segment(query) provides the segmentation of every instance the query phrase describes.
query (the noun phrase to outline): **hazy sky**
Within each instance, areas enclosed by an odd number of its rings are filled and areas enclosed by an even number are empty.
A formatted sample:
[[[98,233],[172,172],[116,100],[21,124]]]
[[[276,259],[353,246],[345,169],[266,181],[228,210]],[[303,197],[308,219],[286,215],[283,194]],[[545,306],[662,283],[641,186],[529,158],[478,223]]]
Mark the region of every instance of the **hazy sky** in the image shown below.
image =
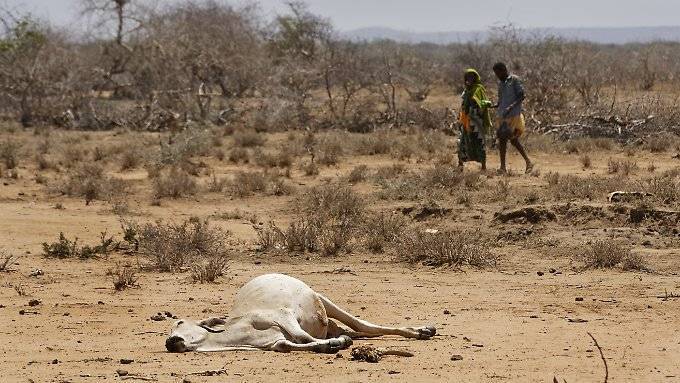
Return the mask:
[[[365,27],[386,27],[423,32],[481,30],[497,23],[512,22],[522,27],[601,27],[624,26],[673,26],[679,24],[680,0],[475,0],[306,0],[313,12],[332,19],[335,26],[341,30],[350,30]],[[0,4],[12,8],[19,7],[63,25],[73,21],[77,8],[78,0],[0,0]],[[284,9],[284,0],[259,0],[263,10],[270,14]],[[162,4],[182,0],[159,0]],[[242,1],[230,1],[237,4]]]

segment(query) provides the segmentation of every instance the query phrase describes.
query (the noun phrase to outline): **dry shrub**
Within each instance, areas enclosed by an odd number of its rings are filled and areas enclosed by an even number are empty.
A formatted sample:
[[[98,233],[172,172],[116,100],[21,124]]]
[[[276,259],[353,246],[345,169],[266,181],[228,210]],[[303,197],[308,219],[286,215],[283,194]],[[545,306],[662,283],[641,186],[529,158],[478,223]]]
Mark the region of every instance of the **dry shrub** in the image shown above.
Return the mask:
[[[434,167],[427,169],[420,174],[410,173],[405,173],[398,177],[394,178],[377,178],[376,182],[383,189],[376,194],[380,199],[395,200],[421,200],[427,198],[439,197],[445,194],[453,195],[458,194],[465,190],[470,189],[476,190],[481,186],[482,182],[479,173],[465,173],[454,167],[443,165],[435,165]]]
[[[626,177],[633,174],[639,170],[637,163],[631,160],[621,161],[617,161],[610,158],[608,161],[608,170],[609,174],[620,174]]]
[[[267,187],[268,179],[267,175],[262,172],[251,172],[239,171],[234,176],[232,180],[228,182],[227,187],[231,195],[242,198],[243,197],[250,196],[257,193],[264,193]]]
[[[318,175],[319,175],[320,171],[316,163],[310,161],[304,164],[303,164],[301,168],[305,175],[306,176],[314,177]]]
[[[544,176],[548,183],[548,190],[555,200],[570,200],[574,199],[581,200],[591,200],[605,199],[608,193],[617,190],[625,189],[625,185],[620,178],[606,177],[581,177],[573,175],[563,175],[551,172]]]
[[[208,259],[199,261],[191,266],[191,276],[193,281],[203,284],[204,283],[214,283],[219,277],[223,276],[228,269],[228,258],[224,257],[214,257]]]
[[[411,229],[399,238],[398,255],[401,259],[411,263],[419,263],[429,266],[447,266],[459,269],[464,266],[469,266],[481,268],[496,265],[497,257],[491,251],[488,239],[481,237],[478,232],[448,231],[442,231],[434,233],[429,233]]]
[[[94,200],[108,200],[117,195],[125,194],[128,188],[128,184],[122,180],[105,176],[103,167],[97,164],[84,163],[71,170],[67,174],[66,179],[56,187],[57,191],[69,196],[75,196],[84,197],[87,203]]]
[[[228,260],[231,256],[227,246],[227,240],[230,234],[218,228],[211,227],[208,222],[196,218],[192,218],[181,223],[164,223],[160,221],[139,226],[137,230],[140,251],[150,260],[153,269],[163,272],[177,272],[188,266],[197,265],[203,262],[213,260]]]
[[[121,267],[118,263],[114,269],[109,270],[107,274],[111,276],[115,291],[122,291],[128,288],[138,287],[137,283],[139,279],[135,271],[131,266],[127,265]]]
[[[591,244],[585,246],[585,253],[580,257],[584,263],[584,268],[588,269],[593,268],[613,268],[619,266],[625,270],[642,270],[646,269],[646,264],[643,258],[639,255],[633,254],[629,248],[617,243],[615,243],[610,240],[598,240]]]
[[[582,165],[583,169],[590,169],[592,166],[592,161],[591,157],[587,154],[584,155],[580,157],[580,161]]]
[[[207,185],[207,189],[209,192],[216,193],[221,193],[227,187],[228,181],[227,179],[223,178],[218,178],[214,172],[213,173]]]
[[[286,229],[281,229],[271,222],[267,227],[257,228],[259,245],[264,250],[276,248],[291,252],[319,252],[323,255],[328,256],[335,255],[342,251],[350,251],[352,238],[356,235],[362,221],[364,209],[362,200],[350,187],[342,185],[325,185],[310,189],[295,201],[294,206],[296,213],[294,220]]]
[[[360,135],[355,145],[354,149],[357,154],[364,155],[381,155],[390,153],[395,143],[395,135],[387,131],[382,130],[372,133]]]
[[[672,205],[680,203],[680,176],[680,172],[672,171],[667,171],[660,175],[640,181],[640,188],[647,192],[652,194],[657,201],[666,205]]]
[[[250,159],[250,156],[248,150],[244,148],[238,147],[236,147],[230,150],[228,158],[230,162],[238,164],[243,163],[249,163]]]
[[[495,202],[503,202],[507,201],[508,197],[512,195],[512,188],[508,180],[502,179],[496,182],[495,187],[489,190],[490,194],[490,201]]]
[[[355,167],[351,170],[351,171],[347,177],[348,182],[352,184],[356,184],[365,181],[367,177],[368,173],[368,167],[365,165],[359,165]]]
[[[40,154],[42,153],[36,155],[35,159],[39,170],[45,170],[54,169],[56,168],[55,164],[51,161],[50,162],[49,158],[44,154]]]
[[[133,144],[128,144],[123,149],[120,154],[120,166],[122,171],[125,171],[137,168],[144,163],[144,150],[141,146]]]
[[[113,237],[108,237],[107,232],[102,232],[100,238],[100,243],[93,246],[86,245],[82,246],[78,246],[78,237],[71,241],[61,232],[59,238],[56,242],[50,243],[45,242],[42,244],[43,250],[43,255],[48,258],[66,259],[71,258],[87,259],[96,258],[101,255],[106,255],[119,248],[118,243],[114,241]]]
[[[663,153],[669,150],[672,146],[673,140],[671,136],[664,134],[655,134],[657,135],[652,135],[646,138],[644,145],[644,148],[652,153]]]
[[[19,153],[21,146],[21,144],[11,139],[8,139],[0,143],[0,160],[3,162],[6,169],[13,169],[17,167],[19,162]]]
[[[195,156],[206,156],[210,155],[212,149],[211,142],[212,135],[209,129],[193,128],[189,128],[171,137],[167,143],[163,140],[159,151],[147,155],[147,161],[146,166],[150,173],[156,173],[161,169],[167,166],[179,166],[189,168],[189,160]]]
[[[401,175],[406,172],[406,168],[401,164],[394,164],[392,165],[379,167],[376,171],[373,177],[375,181],[379,183],[388,180],[393,179]]]
[[[171,198],[182,198],[182,197],[195,194],[197,190],[197,186],[196,182],[191,175],[181,168],[176,166],[172,166],[166,169],[162,169],[158,175],[152,179],[153,197],[157,199],[168,197]]]
[[[10,266],[14,264],[17,261],[18,257],[13,254],[9,253],[9,254],[2,250],[0,250],[0,272],[8,271]]]
[[[317,144],[316,152],[319,164],[329,166],[338,165],[340,158],[344,153],[343,146],[344,139],[336,135],[327,135]]]
[[[234,132],[233,137],[235,147],[246,148],[250,148],[262,146],[266,143],[266,138],[261,134],[251,129],[245,129]]]
[[[402,233],[407,228],[408,223],[404,216],[396,213],[387,213],[381,212],[372,214],[365,218],[362,228],[362,232],[364,237],[364,243],[366,248],[373,253],[382,253],[388,245],[395,243]]]
[[[216,214],[212,216],[217,219],[226,220],[246,220],[252,224],[256,224],[258,222],[258,218],[256,214],[240,210],[239,208],[234,210]]]
[[[445,148],[446,137],[443,132],[436,130],[428,130],[422,131],[422,130],[418,132],[416,139],[416,146],[424,158],[431,158],[438,153],[442,152]]]
[[[71,169],[77,166],[84,161],[87,156],[87,150],[83,149],[79,146],[73,146],[66,144],[63,145],[67,145],[62,149],[61,154],[61,164],[67,168]]]

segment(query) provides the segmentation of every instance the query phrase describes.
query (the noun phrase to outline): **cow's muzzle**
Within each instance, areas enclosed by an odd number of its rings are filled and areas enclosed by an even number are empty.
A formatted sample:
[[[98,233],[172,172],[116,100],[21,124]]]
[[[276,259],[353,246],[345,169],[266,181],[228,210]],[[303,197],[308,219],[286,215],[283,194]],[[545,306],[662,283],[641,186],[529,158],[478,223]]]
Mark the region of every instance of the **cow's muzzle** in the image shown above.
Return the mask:
[[[182,353],[186,351],[186,347],[185,346],[184,341],[185,340],[180,337],[176,336],[170,336],[170,337],[166,339],[166,343],[165,343],[167,351],[174,353]]]

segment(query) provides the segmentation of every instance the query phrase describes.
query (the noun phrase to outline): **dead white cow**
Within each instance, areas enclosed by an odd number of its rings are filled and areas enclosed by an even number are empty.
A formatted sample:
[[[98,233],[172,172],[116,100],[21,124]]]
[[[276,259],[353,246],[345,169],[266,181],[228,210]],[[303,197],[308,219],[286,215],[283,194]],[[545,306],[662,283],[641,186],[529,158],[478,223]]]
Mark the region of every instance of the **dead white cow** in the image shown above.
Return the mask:
[[[333,353],[349,347],[352,343],[352,337],[373,337],[387,335],[394,335],[417,339],[428,339],[435,335],[436,329],[432,327],[414,327],[394,328],[375,325],[355,317],[341,309],[324,296],[315,292],[303,282],[292,277],[280,274],[268,274],[255,278],[242,287],[236,296],[234,305],[227,318],[212,318],[201,321],[180,320],[176,322],[166,342],[166,349],[171,352],[184,352],[195,351],[204,352],[242,350],[271,350],[280,352],[301,351],[310,351],[324,353]],[[338,326],[333,319],[349,327],[352,331],[347,331]]]

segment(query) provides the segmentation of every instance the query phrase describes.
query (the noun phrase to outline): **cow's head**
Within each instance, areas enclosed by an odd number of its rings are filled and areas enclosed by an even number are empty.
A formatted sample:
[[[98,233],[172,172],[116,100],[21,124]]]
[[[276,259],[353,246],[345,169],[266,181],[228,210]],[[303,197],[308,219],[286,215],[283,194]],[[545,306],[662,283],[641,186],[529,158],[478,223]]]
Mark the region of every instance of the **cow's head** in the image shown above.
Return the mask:
[[[223,326],[227,323],[221,318],[211,318],[199,322],[190,320],[179,320],[174,324],[169,337],[166,340],[166,348],[169,352],[180,353],[194,351],[212,351],[211,342],[216,335],[225,331]]]

